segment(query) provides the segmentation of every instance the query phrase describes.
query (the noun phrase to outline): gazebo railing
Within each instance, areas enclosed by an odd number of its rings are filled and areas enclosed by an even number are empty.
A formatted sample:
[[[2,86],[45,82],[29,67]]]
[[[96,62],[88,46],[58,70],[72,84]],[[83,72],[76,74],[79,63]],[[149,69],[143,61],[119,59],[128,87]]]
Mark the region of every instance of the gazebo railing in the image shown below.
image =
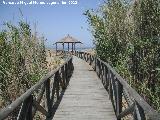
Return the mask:
[[[81,52],[75,51],[75,55],[80,58],[84,60],[90,64],[94,69],[101,80],[105,88],[109,94],[110,99],[112,103],[114,110],[118,120],[119,120],[126,117],[136,120],[146,120],[144,119],[151,120],[160,120],[160,113],[159,113],[152,108],[134,89],[112,68],[109,64],[103,61],[99,58],[95,56],[85,52]]]
[[[54,113],[58,103],[59,103],[62,96],[68,84],[70,78],[74,69],[72,61],[72,57],[68,57],[64,64],[61,65],[56,69],[50,72],[37,83],[29,89],[12,103],[8,106],[0,111],[0,120],[2,120],[6,118],[8,119],[27,120],[32,120],[34,117],[36,112],[38,111],[42,113],[46,118],[50,118],[53,114]],[[43,103],[44,101],[44,105]]]

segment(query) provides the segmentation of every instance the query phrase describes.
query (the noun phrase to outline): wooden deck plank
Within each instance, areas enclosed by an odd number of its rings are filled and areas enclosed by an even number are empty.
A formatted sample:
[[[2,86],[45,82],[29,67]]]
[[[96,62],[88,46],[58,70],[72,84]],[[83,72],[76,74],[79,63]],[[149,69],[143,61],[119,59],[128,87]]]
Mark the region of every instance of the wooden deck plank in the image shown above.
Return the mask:
[[[89,119],[96,120],[116,120],[115,114],[110,100],[109,99],[108,94],[104,88],[102,84],[100,79],[97,76],[97,75],[89,65],[84,61],[74,56],[73,58],[74,70],[73,74],[72,76],[68,87],[57,110],[53,118],[55,120],[91,120]]]

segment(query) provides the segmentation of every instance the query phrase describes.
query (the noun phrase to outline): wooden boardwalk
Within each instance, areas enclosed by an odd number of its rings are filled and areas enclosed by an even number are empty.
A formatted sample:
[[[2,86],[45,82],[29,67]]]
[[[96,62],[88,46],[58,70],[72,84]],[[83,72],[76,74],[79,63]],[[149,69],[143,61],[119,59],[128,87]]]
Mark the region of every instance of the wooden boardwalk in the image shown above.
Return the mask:
[[[61,102],[53,118],[55,120],[116,120],[116,118],[110,99],[109,101],[109,96],[107,92],[104,88],[100,80],[97,75],[93,70],[91,66],[90,66],[84,61],[74,56],[73,58],[74,70],[73,74],[70,80],[69,86],[65,92]]]

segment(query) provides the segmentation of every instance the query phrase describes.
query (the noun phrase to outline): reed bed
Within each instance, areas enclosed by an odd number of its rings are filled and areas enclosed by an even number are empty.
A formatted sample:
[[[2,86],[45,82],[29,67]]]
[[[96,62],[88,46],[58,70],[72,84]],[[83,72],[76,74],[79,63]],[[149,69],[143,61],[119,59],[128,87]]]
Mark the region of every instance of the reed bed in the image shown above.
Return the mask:
[[[160,1],[158,0],[110,0],[101,5],[98,10],[87,10],[84,14],[87,18],[90,26],[90,30],[92,33],[94,38],[93,42],[94,42],[96,54],[103,60],[107,62],[115,68],[127,81],[132,87],[136,89],[143,98],[153,107],[160,112]]]
[[[48,71],[47,68],[46,54],[45,47],[44,43],[45,39],[44,37],[39,37],[36,32],[32,32],[30,25],[25,22],[21,21],[20,21],[17,26],[14,25],[10,23],[4,23],[5,29],[0,32],[0,108],[2,108],[8,105],[33,85]]]

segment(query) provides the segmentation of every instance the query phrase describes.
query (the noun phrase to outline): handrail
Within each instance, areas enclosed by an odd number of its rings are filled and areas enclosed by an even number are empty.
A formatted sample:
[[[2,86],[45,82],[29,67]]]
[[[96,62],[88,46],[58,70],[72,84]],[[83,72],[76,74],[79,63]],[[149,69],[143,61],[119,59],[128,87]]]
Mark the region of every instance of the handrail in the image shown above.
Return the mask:
[[[130,114],[132,115],[134,119],[139,120],[143,120],[147,119],[152,120],[160,120],[160,113],[159,113],[152,108],[134,89],[112,68],[109,64],[103,61],[99,58],[96,56],[89,54],[91,53],[75,51],[74,54],[78,57],[84,60],[90,64],[94,69],[97,73],[107,91],[108,91],[109,95],[111,101],[116,115],[118,120],[119,120],[124,117],[125,117]],[[131,104],[128,104],[128,108],[124,109],[122,109],[122,102],[124,101],[128,101],[126,102]]]
[[[19,113],[18,111],[17,120],[26,119],[31,119],[34,117],[35,113],[37,110],[44,114],[47,117],[45,118],[49,118],[51,115],[52,109],[54,106],[53,102],[54,103],[56,103],[59,99],[61,93],[67,86],[69,81],[69,79],[71,76],[74,68],[73,65],[72,61],[72,57],[69,57],[64,63],[46,75],[37,83],[29,89],[12,103],[8,106],[0,111],[0,120],[1,120],[11,116],[10,115],[13,111],[19,107]],[[48,109],[46,110],[42,105],[41,107],[40,102],[43,97],[45,97],[47,104],[45,107]],[[33,93],[38,91],[40,88],[40,92],[36,98],[35,99]],[[53,100],[56,99],[56,101]],[[60,90],[61,87],[61,91]],[[45,91],[45,95],[44,93]],[[56,98],[55,96],[56,94]],[[22,106],[20,107],[18,106]],[[53,77],[55,78],[52,78]],[[15,118],[15,115],[14,116]]]

